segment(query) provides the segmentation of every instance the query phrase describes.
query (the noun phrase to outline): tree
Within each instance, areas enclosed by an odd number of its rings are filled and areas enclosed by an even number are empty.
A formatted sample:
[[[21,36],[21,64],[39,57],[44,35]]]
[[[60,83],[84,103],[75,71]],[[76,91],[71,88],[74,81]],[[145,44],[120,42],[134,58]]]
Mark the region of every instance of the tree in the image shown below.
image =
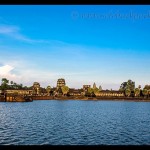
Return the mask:
[[[46,90],[48,94],[48,96],[51,90],[51,86],[47,86]]]
[[[133,80],[128,80],[127,83],[127,88],[128,88],[132,91],[134,91],[135,87],[135,82],[131,81]]]
[[[9,80],[5,79],[7,78],[2,78],[1,89],[4,90],[8,89],[9,87],[8,82],[9,84]]]
[[[92,88],[88,88],[88,92],[90,95],[91,97],[94,93],[94,89]]]
[[[147,89],[143,89],[142,93],[146,98],[148,95],[148,90]]]
[[[69,87],[64,85],[61,87],[61,89],[63,93],[63,95],[67,95],[67,94],[69,91]]]
[[[127,86],[127,82],[123,82],[121,85],[119,90],[121,91],[125,91],[125,90]]]
[[[125,91],[125,95],[129,97],[131,93],[131,91],[128,87]]]
[[[2,78],[2,84],[8,84],[9,82],[10,81],[5,78]]]
[[[139,88],[135,88],[134,92],[135,94],[135,96],[139,96],[140,94],[140,89]]]
[[[91,94],[93,91],[94,93],[93,89],[94,88],[88,88],[88,92]]]
[[[26,86],[24,86],[23,89],[27,90],[29,88]]]
[[[17,83],[14,82],[13,85],[14,89],[17,89]]]
[[[10,84],[13,85],[13,81],[11,81]]]
[[[99,94],[99,89],[98,88],[94,88],[93,91],[96,96]]]
[[[23,88],[23,84],[21,84],[19,86],[21,90]]]
[[[134,91],[135,87],[135,82],[131,81],[133,80],[128,80],[127,82],[123,82],[121,85],[119,90],[122,91],[126,92],[125,91],[126,89],[130,89],[131,92]]]

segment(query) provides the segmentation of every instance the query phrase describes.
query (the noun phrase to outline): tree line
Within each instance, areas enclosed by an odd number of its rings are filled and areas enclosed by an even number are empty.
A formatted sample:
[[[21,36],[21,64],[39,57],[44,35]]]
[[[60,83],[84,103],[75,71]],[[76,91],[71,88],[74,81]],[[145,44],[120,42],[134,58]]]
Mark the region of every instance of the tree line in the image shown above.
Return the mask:
[[[128,80],[127,82],[123,82],[120,87],[119,91],[121,91],[125,93],[123,94],[127,97],[143,97],[148,98],[150,94],[150,85],[145,85],[143,89],[141,89],[141,85],[139,85],[136,89],[135,86],[135,82],[131,81],[133,80]]]
[[[6,78],[2,78],[0,88],[0,90],[5,90],[12,89],[10,90],[17,89],[24,89],[25,90],[33,88],[32,87],[31,85],[31,87],[23,86],[23,84],[17,84],[16,82],[12,81],[10,81]]]

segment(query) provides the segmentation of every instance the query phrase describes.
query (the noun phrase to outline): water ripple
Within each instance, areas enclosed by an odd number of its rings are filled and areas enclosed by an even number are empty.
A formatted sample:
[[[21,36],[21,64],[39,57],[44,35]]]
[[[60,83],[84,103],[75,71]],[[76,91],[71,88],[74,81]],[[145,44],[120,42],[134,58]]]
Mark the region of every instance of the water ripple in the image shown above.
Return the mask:
[[[34,101],[31,103],[0,103],[0,145],[101,145],[150,145],[150,130],[149,126],[150,122],[150,103],[146,103],[142,102],[138,103],[134,102],[127,102],[99,101],[77,101],[79,100],[59,101],[55,100],[47,101],[41,100],[43,101]]]

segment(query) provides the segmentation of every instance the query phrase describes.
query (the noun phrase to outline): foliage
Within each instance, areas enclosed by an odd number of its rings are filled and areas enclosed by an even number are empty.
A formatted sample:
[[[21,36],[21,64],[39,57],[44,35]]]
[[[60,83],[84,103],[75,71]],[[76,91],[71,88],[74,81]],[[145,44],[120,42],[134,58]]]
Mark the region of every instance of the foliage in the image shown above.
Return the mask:
[[[8,87],[9,80],[5,79],[7,78],[2,78],[1,89],[2,90],[6,90]]]
[[[51,86],[47,86],[46,90],[48,94],[49,94],[51,90]]]
[[[69,91],[69,87],[64,85],[64,86],[61,87],[63,94],[64,95],[66,95]]]
[[[99,89],[98,88],[94,88],[93,91],[95,95],[99,94]]]
[[[88,91],[91,95],[94,91],[93,88],[88,88]]]
[[[143,89],[142,93],[143,93],[144,96],[147,96],[148,94],[148,90],[147,89]]]
[[[128,87],[126,90],[125,88],[125,95],[129,97],[131,93],[131,91]]]
[[[139,96],[140,94],[140,89],[139,88],[135,88],[134,92],[135,94],[135,96]]]
[[[134,91],[135,87],[135,82],[131,81],[133,80],[128,80],[127,82],[123,82],[121,85],[119,90],[121,91],[125,91],[126,89],[130,89],[130,91]]]
[[[90,96],[95,97],[96,94],[94,94],[96,93],[100,90],[97,88],[88,88],[87,94],[86,95]],[[93,92],[95,91],[95,93]]]

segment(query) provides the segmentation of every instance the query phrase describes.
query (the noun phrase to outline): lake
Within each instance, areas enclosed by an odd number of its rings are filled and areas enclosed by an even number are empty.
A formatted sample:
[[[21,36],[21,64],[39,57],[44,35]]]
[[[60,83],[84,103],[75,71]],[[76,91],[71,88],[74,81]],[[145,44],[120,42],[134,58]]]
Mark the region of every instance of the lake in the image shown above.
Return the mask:
[[[36,100],[32,102],[0,102],[0,145],[150,145],[150,102],[139,102],[117,101],[93,101],[71,100]]]

